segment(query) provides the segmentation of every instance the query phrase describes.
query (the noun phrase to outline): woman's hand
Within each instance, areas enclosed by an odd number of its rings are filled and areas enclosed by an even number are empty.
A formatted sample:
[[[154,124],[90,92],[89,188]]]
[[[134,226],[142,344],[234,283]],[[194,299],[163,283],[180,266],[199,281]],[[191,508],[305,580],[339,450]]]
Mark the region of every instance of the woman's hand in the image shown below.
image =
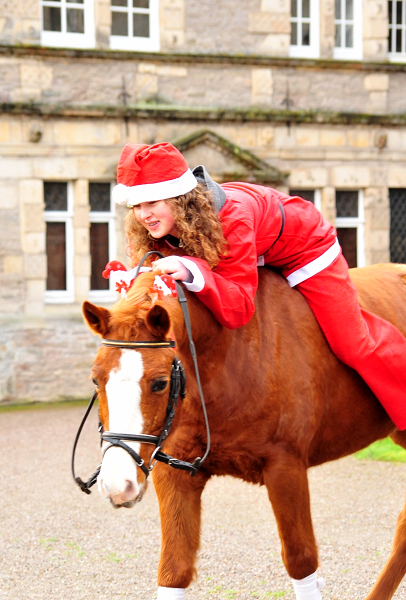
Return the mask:
[[[186,281],[189,273],[186,267],[174,256],[167,256],[169,257],[162,258],[152,262],[152,271],[159,271],[163,274],[168,274],[172,276],[175,280]]]

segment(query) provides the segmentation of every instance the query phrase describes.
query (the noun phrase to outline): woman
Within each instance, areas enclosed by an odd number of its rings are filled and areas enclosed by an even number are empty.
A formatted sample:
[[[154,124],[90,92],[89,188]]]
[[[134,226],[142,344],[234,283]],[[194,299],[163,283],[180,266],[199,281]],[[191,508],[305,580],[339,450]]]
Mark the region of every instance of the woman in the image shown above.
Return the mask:
[[[168,274],[184,283],[187,289],[196,293],[221,324],[232,329],[247,324],[254,312],[254,299],[258,283],[257,266],[268,264],[278,269],[292,287],[296,287],[305,297],[336,356],[360,374],[378,398],[391,418],[399,429],[406,429],[406,338],[390,323],[362,309],[358,304],[356,291],[349,278],[348,266],[342,255],[333,226],[324,219],[311,203],[297,197],[290,197],[272,188],[237,182],[217,185],[201,165],[191,172],[181,153],[169,143],[162,143],[151,146],[126,144],[120,158],[117,171],[118,185],[114,188],[113,197],[116,202],[127,205],[130,211],[126,219],[126,230],[129,240],[132,261],[136,264],[143,254],[154,249],[172,254],[152,263],[153,269]]]

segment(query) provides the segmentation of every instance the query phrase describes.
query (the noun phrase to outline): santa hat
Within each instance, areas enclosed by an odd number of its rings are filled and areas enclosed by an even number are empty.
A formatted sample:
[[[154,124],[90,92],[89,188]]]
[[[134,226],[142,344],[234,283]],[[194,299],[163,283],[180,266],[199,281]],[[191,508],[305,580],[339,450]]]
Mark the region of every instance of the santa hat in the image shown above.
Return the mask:
[[[162,200],[185,194],[196,187],[197,181],[179,150],[169,143],[164,142],[149,146],[145,145],[125,144],[117,166],[117,184],[114,188],[112,194],[114,202],[129,206],[145,202]]]

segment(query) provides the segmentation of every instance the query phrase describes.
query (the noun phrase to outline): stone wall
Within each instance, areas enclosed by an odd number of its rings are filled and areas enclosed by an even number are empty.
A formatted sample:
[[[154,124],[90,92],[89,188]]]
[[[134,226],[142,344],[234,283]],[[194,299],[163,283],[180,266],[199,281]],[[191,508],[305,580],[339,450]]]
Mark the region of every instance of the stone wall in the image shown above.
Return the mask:
[[[160,0],[160,43],[162,52],[210,53],[279,56],[285,57],[289,56],[290,32],[290,0],[246,0],[238,5],[237,11],[233,0],[206,0],[203,5],[196,0]],[[40,44],[40,0],[0,0],[0,44]],[[386,0],[363,0],[364,17],[363,50],[365,60],[377,61],[386,59],[388,18]],[[332,58],[334,39],[334,0],[320,0],[320,58]],[[111,8],[109,0],[94,0],[94,11],[96,35],[96,48],[108,49],[111,24]]]

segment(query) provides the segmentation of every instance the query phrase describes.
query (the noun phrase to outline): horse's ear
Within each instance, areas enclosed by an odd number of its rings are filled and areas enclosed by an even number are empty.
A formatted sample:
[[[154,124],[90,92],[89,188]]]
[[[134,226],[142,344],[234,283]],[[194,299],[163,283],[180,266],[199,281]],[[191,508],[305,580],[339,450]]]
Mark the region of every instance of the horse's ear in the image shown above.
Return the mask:
[[[148,312],[146,318],[146,325],[153,335],[159,338],[164,338],[168,333],[170,329],[170,319],[169,315],[167,311],[163,306],[159,304],[155,304]]]
[[[85,321],[92,330],[103,337],[107,334],[109,330],[109,326],[110,312],[106,309],[102,307],[99,307],[87,301],[83,303],[82,309]]]

